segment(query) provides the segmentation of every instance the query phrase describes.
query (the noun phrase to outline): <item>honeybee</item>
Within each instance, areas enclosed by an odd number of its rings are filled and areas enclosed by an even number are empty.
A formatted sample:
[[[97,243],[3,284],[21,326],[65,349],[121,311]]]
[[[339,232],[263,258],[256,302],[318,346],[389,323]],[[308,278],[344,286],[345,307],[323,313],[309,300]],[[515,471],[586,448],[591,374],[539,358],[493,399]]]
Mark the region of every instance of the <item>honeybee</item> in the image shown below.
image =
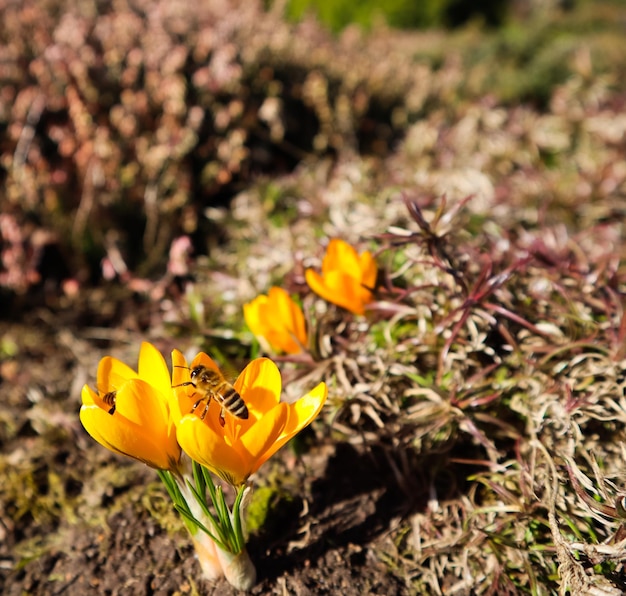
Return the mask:
[[[108,414],[113,415],[115,411],[116,407],[116,398],[117,390],[112,391],[108,392],[102,397],[103,402],[109,407]]]
[[[190,381],[177,385],[177,387],[191,385],[196,390],[193,395],[198,393],[203,396],[193,404],[191,412],[195,412],[199,405],[204,403],[204,409],[199,419],[204,420],[208,411],[211,400],[213,399],[221,405],[220,419],[220,423],[223,427],[225,423],[224,414],[225,410],[235,417],[241,419],[248,419],[248,410],[246,405],[242,398],[235,388],[229,383],[219,371],[207,367],[203,365],[199,365],[190,370]]]

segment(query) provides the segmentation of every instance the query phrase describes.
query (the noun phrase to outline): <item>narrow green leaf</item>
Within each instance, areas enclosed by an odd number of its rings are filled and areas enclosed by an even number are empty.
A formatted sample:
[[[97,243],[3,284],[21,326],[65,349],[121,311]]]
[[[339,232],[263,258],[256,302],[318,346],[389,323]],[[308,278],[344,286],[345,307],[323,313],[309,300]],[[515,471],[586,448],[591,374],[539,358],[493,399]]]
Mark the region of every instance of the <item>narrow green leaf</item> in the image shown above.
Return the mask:
[[[181,515],[185,519],[195,524],[197,528],[204,532],[223,550],[228,550],[224,542],[223,542],[203,524],[194,518],[192,514],[188,511],[182,508],[175,506],[177,510]]]

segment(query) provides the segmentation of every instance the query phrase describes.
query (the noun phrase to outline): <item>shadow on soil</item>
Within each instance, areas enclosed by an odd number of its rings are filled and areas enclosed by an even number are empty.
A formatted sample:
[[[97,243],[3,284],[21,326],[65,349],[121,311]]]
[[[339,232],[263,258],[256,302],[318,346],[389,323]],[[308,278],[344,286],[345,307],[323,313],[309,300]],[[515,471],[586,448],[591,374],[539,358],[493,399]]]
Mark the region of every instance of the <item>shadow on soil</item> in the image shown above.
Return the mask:
[[[388,532],[394,518],[404,517],[425,508],[428,496],[428,481],[420,482],[420,488],[413,482],[408,490],[399,486],[383,448],[377,447],[361,452],[348,443],[339,443],[335,452],[328,460],[323,475],[311,483],[307,504],[303,499],[281,501],[273,510],[274,514],[266,521],[266,531],[250,539],[249,549],[254,560],[265,560],[259,571],[262,579],[272,581],[284,574],[322,560],[330,550],[351,551],[350,545],[366,545],[374,542]],[[362,557],[363,561],[350,560],[351,564],[365,565],[366,552],[358,549],[353,556]],[[427,461],[421,461],[420,469],[432,469]]]

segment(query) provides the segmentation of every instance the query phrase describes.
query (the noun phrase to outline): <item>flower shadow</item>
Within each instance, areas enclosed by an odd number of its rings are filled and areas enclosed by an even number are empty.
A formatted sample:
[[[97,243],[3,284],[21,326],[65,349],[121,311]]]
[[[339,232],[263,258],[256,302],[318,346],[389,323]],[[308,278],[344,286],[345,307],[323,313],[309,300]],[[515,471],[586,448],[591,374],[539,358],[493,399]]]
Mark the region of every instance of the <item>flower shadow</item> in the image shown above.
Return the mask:
[[[388,534],[398,519],[406,519],[414,514],[425,512],[434,493],[440,501],[456,499],[468,490],[468,478],[481,467],[468,463],[471,456],[480,454],[480,447],[464,442],[453,450],[468,456],[468,461],[460,464],[451,452],[419,453],[414,450],[398,451],[384,445],[370,446],[366,449],[358,448],[348,443],[337,443],[334,452],[328,459],[321,475],[307,483],[303,498],[286,497],[273,506],[262,535],[252,536],[249,542],[249,551],[254,561],[264,560],[259,567],[259,581],[271,584],[280,576],[293,573],[329,556],[342,556],[347,566],[355,565],[355,569],[370,564],[359,559],[367,556],[368,547]],[[399,473],[400,461],[404,462],[403,472]]]
[[[271,582],[283,574],[324,557],[329,550],[369,543],[388,531],[393,519],[425,508],[428,500],[428,491],[414,486],[404,490],[399,486],[385,449],[376,446],[361,452],[348,443],[339,443],[327,462],[322,476],[310,482],[306,489],[306,499],[289,497],[283,499],[273,507],[262,536],[252,536],[249,542],[249,550],[253,559],[265,561],[259,568],[260,581],[267,580]],[[425,479],[422,485],[426,487],[429,482]]]

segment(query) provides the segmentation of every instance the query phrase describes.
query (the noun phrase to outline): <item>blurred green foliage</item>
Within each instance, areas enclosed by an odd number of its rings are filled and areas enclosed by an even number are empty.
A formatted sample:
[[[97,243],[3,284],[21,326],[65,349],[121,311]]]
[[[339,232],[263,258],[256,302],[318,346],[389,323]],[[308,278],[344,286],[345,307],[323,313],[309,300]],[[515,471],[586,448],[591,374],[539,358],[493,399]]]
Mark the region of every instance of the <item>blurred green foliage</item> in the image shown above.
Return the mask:
[[[491,26],[501,25],[504,21],[510,4],[509,0],[485,0],[478,2],[467,0],[425,0],[418,2],[411,0],[390,0],[384,3],[372,0],[290,0],[287,5],[287,15],[290,19],[299,20],[309,12],[313,12],[323,24],[336,32],[351,24],[356,24],[368,29],[381,20],[391,27],[405,29],[448,26],[457,26],[475,19]]]

